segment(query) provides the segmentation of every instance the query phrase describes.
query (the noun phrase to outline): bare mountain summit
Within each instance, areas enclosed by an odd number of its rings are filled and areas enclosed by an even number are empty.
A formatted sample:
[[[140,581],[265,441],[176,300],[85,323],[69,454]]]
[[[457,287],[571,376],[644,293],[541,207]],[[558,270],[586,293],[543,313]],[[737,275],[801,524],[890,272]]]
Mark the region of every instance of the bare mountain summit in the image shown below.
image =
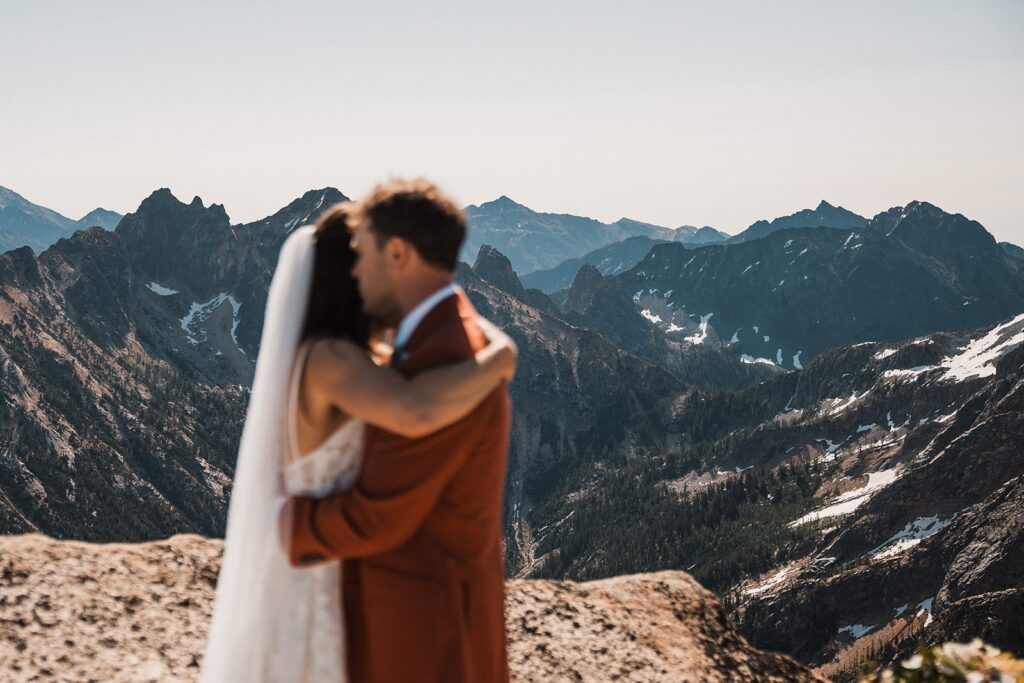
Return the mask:
[[[55,540],[35,534],[0,538],[0,677],[4,680],[192,681],[197,679],[221,554],[222,542],[184,534],[157,543],[99,545]],[[683,572],[664,572],[581,583],[550,581],[512,581],[508,584],[507,615],[510,660],[514,681],[819,681],[789,658],[756,650],[736,633],[715,597]]]

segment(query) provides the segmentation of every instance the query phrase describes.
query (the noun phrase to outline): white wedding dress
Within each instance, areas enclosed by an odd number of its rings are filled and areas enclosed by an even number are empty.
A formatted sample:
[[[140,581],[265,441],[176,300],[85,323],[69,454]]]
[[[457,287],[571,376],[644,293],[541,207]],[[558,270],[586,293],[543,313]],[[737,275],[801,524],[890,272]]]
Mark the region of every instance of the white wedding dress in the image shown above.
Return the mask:
[[[291,568],[278,539],[277,501],[284,495],[320,496],[351,486],[357,477],[362,453],[364,423],[349,420],[315,450],[298,458],[295,438],[297,384],[308,347],[299,344],[309,294],[314,256],[313,226],[297,228],[284,242],[269,292],[265,320],[246,419],[242,435],[229,508],[223,557],[201,672],[202,683],[346,683],[340,564],[339,560],[307,568]]]
[[[332,561],[315,567],[292,569],[280,589],[287,607],[275,624],[266,655],[266,669],[269,681],[304,683],[337,683],[345,680],[344,631],[341,596],[341,561]],[[290,459],[284,467],[284,488],[287,495],[318,497],[351,487],[355,483],[362,455],[364,424],[356,420],[349,420],[313,451],[300,456],[296,433],[298,392],[302,369],[310,347],[307,343],[300,351],[296,362],[290,389],[289,414]]]

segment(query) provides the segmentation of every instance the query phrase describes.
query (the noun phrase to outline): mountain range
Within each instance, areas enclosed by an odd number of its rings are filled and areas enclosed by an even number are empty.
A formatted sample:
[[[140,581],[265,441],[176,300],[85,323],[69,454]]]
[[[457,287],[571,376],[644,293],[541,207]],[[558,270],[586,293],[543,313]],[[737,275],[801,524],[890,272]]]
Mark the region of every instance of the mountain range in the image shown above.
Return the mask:
[[[294,227],[310,222],[324,208],[344,198],[336,189],[308,192],[271,217],[246,225],[230,225],[222,206],[180,202],[167,190],[157,190],[111,232],[96,226],[59,241],[37,256],[27,246],[0,254],[0,438],[5,446],[0,462],[0,526],[4,532],[42,530],[54,536],[96,540],[142,540],[162,537],[176,529],[213,534],[222,532],[236,449],[253,371],[267,290],[281,243]]]
[[[1021,650],[1024,579],[1017,568],[1024,562],[1024,459],[1018,446],[1024,439],[1024,314],[990,328],[966,333],[938,333],[894,344],[868,343],[826,351],[801,371],[778,375],[739,391],[691,391],[679,399],[668,448],[626,459],[597,458],[558,485],[567,495],[537,508],[530,522],[545,530],[533,575],[587,579],[680,566],[724,596],[743,633],[758,646],[788,653],[836,680],[850,680],[865,663],[912,654],[915,643],[979,636],[1013,651]]]
[[[540,213],[514,201],[505,195],[493,201],[465,207],[470,229],[462,254],[465,261],[474,261],[482,244],[493,246],[510,259],[517,273],[526,274],[539,270],[552,268],[569,259],[580,257],[593,250],[630,237],[641,236],[656,240],[678,241],[683,243],[704,244],[722,241],[728,236],[710,227],[697,228],[692,226],[669,228],[623,218],[613,223],[608,224],[589,218],[565,214]]]
[[[0,523],[5,531],[42,530],[54,535],[92,540],[144,540],[179,531],[221,534],[234,454],[256,356],[266,294],[278,251],[286,235],[344,196],[333,188],[311,191],[273,215],[250,224],[231,225],[222,205],[179,201],[166,189],[156,191],[111,232],[96,228],[76,233],[36,256],[25,247],[0,255],[0,385],[4,390],[2,432],[9,449],[1,461]],[[512,470],[524,474],[510,482],[510,491],[543,489],[546,472],[564,467],[566,460],[619,440],[625,431],[636,431],[640,442],[657,443],[670,415],[668,405],[685,383],[667,369],[620,348],[597,333],[565,322],[545,294],[522,288],[505,258],[486,249],[476,267],[515,293],[498,288],[467,265],[460,266],[459,279],[482,312],[510,328],[519,342],[524,371],[513,389],[517,404]],[[730,369],[721,377],[704,372],[701,386],[738,386],[762,376],[714,351],[714,362]],[[632,394],[632,379],[639,379],[645,398]],[[511,279],[500,280],[501,264]]]
[[[668,228],[623,218],[611,224],[605,224],[593,219],[565,214],[538,213],[503,196],[494,201],[465,208],[470,222],[470,236],[463,250],[463,260],[473,261],[482,243],[497,246],[510,256],[518,272],[525,273],[541,267],[555,266],[567,259],[580,257],[590,249],[606,245],[633,236],[645,236],[651,239],[682,242],[695,245],[715,243],[727,239],[728,235],[708,226],[699,228],[685,225],[678,228]],[[62,237],[70,237],[75,230],[96,226],[112,231],[123,216],[99,207],[76,221],[65,217],[54,211],[30,202],[11,190],[0,187],[0,252],[29,245],[37,254]]]
[[[61,238],[70,237],[74,231],[95,226],[99,226],[109,230],[113,229],[121,218],[120,214],[101,208],[94,209],[77,221],[66,217],[56,212],[33,203],[11,190],[0,186],[0,252],[23,246],[30,246],[37,254]]]
[[[679,244],[656,244],[642,261],[628,271],[608,278],[607,288],[618,289],[620,299],[630,296],[647,319],[671,336],[728,346],[746,360],[797,369],[825,349],[865,341],[892,341],[940,330],[965,330],[994,323],[1024,309],[1024,262],[1009,255],[981,225],[959,214],[949,214],[928,203],[914,202],[879,214],[859,229],[805,228],[780,230],[756,240],[691,249]],[[579,298],[575,283],[565,296]],[[594,286],[590,277],[583,286]]]
[[[584,264],[594,265],[602,275],[615,275],[630,269],[642,260],[656,243],[674,240],[668,238],[657,240],[650,237],[632,237],[597,249],[582,256],[569,259],[554,267],[528,273],[522,278],[525,282],[546,292],[552,293],[570,286],[576,274]],[[796,228],[829,228],[844,230],[864,227],[868,220],[841,207],[834,207],[823,199],[815,209],[805,209],[790,215],[769,220],[759,220],[732,238],[710,228],[701,228],[709,238],[702,239],[697,235],[680,241],[692,247],[723,242],[731,244],[759,239],[781,230]],[[1024,250],[1005,242],[1000,244],[1009,254],[1024,256]]]
[[[766,220],[758,220],[740,233],[730,238],[728,242],[742,242],[762,238],[774,232],[790,228],[810,228],[815,227],[841,229],[854,229],[863,227],[868,223],[867,219],[842,207],[833,206],[823,199],[815,209],[805,209],[786,216],[776,218],[770,221]]]
[[[693,246],[640,234],[633,267],[617,268],[615,248],[584,255],[568,286],[546,293],[499,248],[481,243],[456,277],[480,312],[507,329],[520,348],[505,513],[506,568],[513,577],[587,579],[662,569],[684,569],[718,593],[751,641],[846,677],[869,652],[900,656],[918,635],[954,637],[972,630],[1003,647],[1019,648],[1021,528],[1018,488],[1024,461],[1015,445],[1023,434],[1024,266],[975,222],[921,201],[881,213],[857,228],[787,226],[758,239]],[[157,190],[111,230],[84,229],[36,254],[25,246],[0,256],[0,530],[96,541],[146,541],[184,532],[220,535],[270,279],[282,240],[345,195],[330,187],[305,193],[271,216],[248,224],[231,224],[223,207]],[[552,227],[552,244],[566,235],[568,220]]]
[[[592,266],[603,275],[616,275],[630,269],[642,260],[650,251],[653,246],[667,242],[667,240],[658,240],[643,236],[634,236],[594,250],[580,257],[569,259],[552,268],[528,273],[521,278],[524,284],[550,294],[570,287],[579,271],[586,265]]]

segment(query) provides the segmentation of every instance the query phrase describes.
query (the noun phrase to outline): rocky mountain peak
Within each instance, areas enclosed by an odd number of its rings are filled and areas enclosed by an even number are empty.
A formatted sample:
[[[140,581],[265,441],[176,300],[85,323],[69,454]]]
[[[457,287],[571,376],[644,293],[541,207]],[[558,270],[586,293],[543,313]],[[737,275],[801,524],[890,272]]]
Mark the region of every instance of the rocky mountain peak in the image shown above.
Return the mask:
[[[502,290],[521,298],[525,292],[524,288],[509,259],[492,246],[484,244],[480,248],[473,269],[480,277]]]
[[[772,220],[758,220],[745,230],[728,241],[735,242],[748,241],[766,236],[779,230],[790,228],[807,228],[822,227],[838,229],[855,229],[863,227],[868,221],[863,217],[840,206],[834,206],[822,199],[815,209],[805,209],[786,216],[779,217]]]
[[[703,226],[694,230],[692,238],[689,240],[690,244],[704,244],[718,242],[728,239],[729,235],[717,229],[710,226]]]
[[[100,207],[98,207],[83,216],[77,223],[80,227],[85,228],[96,226],[109,230],[114,230],[122,215],[116,212]]]
[[[313,208],[326,209],[335,204],[340,202],[351,201],[349,197],[336,188],[331,186],[327,186],[322,188],[309,190],[291,203],[285,208],[295,208],[312,206]]]
[[[142,201],[136,210],[124,216],[113,233],[117,238],[126,262],[123,266],[132,282],[157,283],[163,287],[179,291],[196,303],[201,304],[221,294],[235,296],[237,301],[251,297],[252,292],[243,293],[236,288],[236,283],[256,281],[256,274],[244,265],[258,260],[252,252],[252,238],[247,232],[234,229],[222,204],[205,206],[201,198],[196,197],[186,204],[175,197],[169,189],[161,187]],[[252,338],[247,315],[235,335],[242,343]],[[175,313],[180,318],[187,311]]]
[[[25,201],[19,194],[8,188],[0,186],[0,208],[4,208],[10,204],[16,203],[20,201]]]
[[[588,263],[583,265],[577,273],[569,292],[575,291],[589,290],[604,280],[604,276],[600,272],[594,265]]]
[[[166,204],[182,204],[173,194],[169,188],[163,187],[155,190],[141,203],[139,209],[141,210],[143,207]]]
[[[166,187],[155,191],[141,203],[135,212],[127,214],[117,226],[117,233],[125,238],[131,250],[137,254],[142,262],[147,263],[153,267],[153,274],[165,273],[168,265],[191,260],[198,251],[211,249],[223,242],[230,230],[230,221],[222,205],[214,204],[206,208],[199,197],[195,197],[189,205],[181,202]]]
[[[652,231],[662,231],[669,235],[678,229],[668,228],[648,223],[626,217],[622,217],[609,225],[620,227],[633,236],[642,235]]]
[[[319,189],[309,190],[272,215],[245,227],[253,231],[256,241],[262,246],[269,249],[268,257],[272,257],[284,238],[298,227],[315,222],[322,213],[337,203],[350,201],[350,198],[334,187],[327,186]]]
[[[78,230],[69,238],[70,242],[86,245],[94,245],[104,247],[110,246],[115,240],[111,232],[100,226],[93,226],[84,229]]]
[[[527,207],[513,200],[506,195],[502,195],[491,202],[487,202],[480,205],[481,208],[486,207],[504,210],[527,209]]]
[[[689,249],[684,244],[672,242],[673,243],[663,243],[654,245],[645,258],[636,266],[641,268],[653,261],[660,259],[676,259],[683,258],[688,251],[694,251]]]
[[[929,253],[940,253],[950,258],[960,259],[981,253],[991,254],[999,251],[996,239],[979,223],[960,214],[951,214],[930,203],[915,200],[902,207],[894,207],[874,217],[867,226],[891,238],[896,239],[913,248]]]
[[[11,599],[0,602],[0,619],[25,625],[0,643],[0,662],[19,661],[19,670],[27,678],[39,675],[78,680],[114,680],[124,672],[125,662],[132,662],[132,673],[147,680],[193,681],[198,677],[222,553],[222,541],[181,534],[166,540],[140,544],[99,545],[50,539],[37,534],[0,538]],[[681,571],[624,576],[595,582],[516,580],[507,583],[506,610],[509,661],[513,681],[606,681],[609,670],[619,672],[624,680],[675,680],[784,682],[821,680],[790,658],[756,649],[738,634],[715,596]],[[52,603],[57,590],[63,595],[58,609]],[[97,627],[82,628],[84,620]]]
[[[29,286],[38,286],[42,280],[38,261],[31,247],[25,246],[0,254],[0,281],[13,282]]]

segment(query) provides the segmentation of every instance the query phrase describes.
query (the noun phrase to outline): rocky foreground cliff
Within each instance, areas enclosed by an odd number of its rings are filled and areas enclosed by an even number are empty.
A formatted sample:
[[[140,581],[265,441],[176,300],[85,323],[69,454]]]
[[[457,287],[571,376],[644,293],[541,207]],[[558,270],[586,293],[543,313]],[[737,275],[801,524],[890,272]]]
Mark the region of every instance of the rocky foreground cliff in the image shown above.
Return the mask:
[[[197,678],[223,544],[196,535],[180,535],[159,543],[98,545],[54,540],[40,535],[0,537],[0,679],[7,681],[50,680],[73,681],[189,681]],[[818,680],[789,658],[756,650],[736,633],[715,597],[683,572],[662,572],[583,583],[527,580],[509,582],[507,609],[510,657],[515,681],[802,681]]]

